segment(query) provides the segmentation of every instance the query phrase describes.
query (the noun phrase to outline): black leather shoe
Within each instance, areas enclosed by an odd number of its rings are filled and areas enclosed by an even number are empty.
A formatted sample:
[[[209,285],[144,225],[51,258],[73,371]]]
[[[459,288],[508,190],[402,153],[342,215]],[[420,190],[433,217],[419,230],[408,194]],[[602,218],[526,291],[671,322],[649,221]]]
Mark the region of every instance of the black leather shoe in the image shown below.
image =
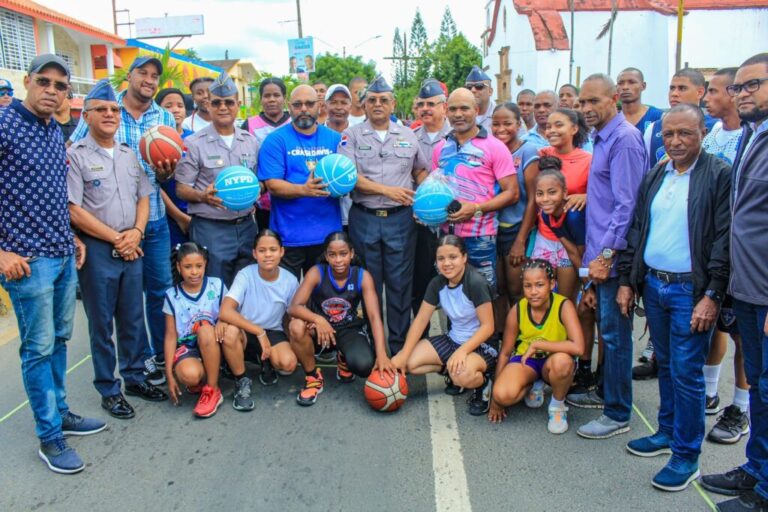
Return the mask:
[[[122,394],[102,398],[101,405],[103,409],[107,410],[110,415],[118,419],[130,419],[135,416],[135,412],[131,405],[126,400]]]
[[[158,402],[167,400],[168,396],[164,391],[146,382],[141,383],[126,385],[125,389],[126,395],[136,396],[148,401]]]

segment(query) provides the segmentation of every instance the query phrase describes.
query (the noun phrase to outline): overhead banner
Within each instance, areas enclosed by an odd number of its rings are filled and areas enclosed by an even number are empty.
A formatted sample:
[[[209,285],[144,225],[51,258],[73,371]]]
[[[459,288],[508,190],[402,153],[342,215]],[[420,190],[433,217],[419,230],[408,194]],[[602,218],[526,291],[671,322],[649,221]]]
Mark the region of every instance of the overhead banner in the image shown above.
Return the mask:
[[[312,36],[298,39],[288,39],[289,61],[289,74],[301,74],[310,73],[315,71],[314,57],[313,40]]]

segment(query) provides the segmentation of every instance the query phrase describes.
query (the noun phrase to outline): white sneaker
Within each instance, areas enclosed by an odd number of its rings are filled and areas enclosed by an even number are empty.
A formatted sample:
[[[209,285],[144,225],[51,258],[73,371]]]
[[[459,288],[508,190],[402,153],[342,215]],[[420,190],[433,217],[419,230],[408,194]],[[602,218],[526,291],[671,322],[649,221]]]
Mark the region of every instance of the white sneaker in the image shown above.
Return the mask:
[[[550,433],[555,434],[564,434],[568,429],[567,415],[568,407],[564,406],[550,406],[548,410],[549,418],[547,427]]]
[[[544,386],[545,384],[543,380],[539,379],[532,386],[526,395],[524,399],[526,406],[530,408],[539,408],[543,405],[544,401]]]

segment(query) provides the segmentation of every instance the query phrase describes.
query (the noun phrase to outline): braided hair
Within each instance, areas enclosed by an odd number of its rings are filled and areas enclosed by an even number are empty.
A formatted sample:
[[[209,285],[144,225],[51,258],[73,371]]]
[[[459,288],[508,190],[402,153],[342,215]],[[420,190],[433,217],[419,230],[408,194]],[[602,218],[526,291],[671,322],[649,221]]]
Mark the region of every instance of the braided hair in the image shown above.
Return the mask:
[[[207,267],[208,259],[208,250],[195,242],[190,241],[182,244],[177,244],[171,253],[171,264],[172,280],[177,293],[182,280],[181,274],[178,269],[178,265],[187,255],[197,254],[201,255],[205,261]]]
[[[540,269],[545,271],[545,273],[550,280],[556,279],[556,274],[555,270],[551,264],[547,260],[541,259],[528,259],[524,264],[522,268],[522,274],[524,275],[526,271],[536,269]]]

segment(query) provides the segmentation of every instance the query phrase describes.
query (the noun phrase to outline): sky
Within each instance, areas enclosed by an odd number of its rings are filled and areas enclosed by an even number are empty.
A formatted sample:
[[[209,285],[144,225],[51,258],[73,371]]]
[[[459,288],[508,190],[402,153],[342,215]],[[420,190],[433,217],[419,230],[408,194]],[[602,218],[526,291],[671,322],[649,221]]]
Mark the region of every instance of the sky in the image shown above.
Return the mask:
[[[315,54],[328,52],[342,54],[342,48],[346,45],[347,55],[361,55],[364,61],[374,60],[378,70],[390,79],[391,61],[383,59],[392,53],[392,41],[395,28],[408,31],[417,8],[421,11],[430,41],[436,38],[445,6],[450,7],[458,29],[474,44],[479,47],[485,23],[484,3],[476,0],[424,0],[420,1],[398,0],[375,1],[371,0],[301,0],[301,11],[304,36],[314,36]],[[287,39],[299,36],[297,26],[296,19],[296,0],[142,0],[117,0],[117,10],[129,8],[131,18],[189,15],[204,15],[205,35],[188,38],[180,43],[179,48],[194,48],[205,60],[224,59],[225,51],[229,50],[229,57],[251,60],[258,69],[281,75],[288,73],[288,58]],[[88,1],[88,9],[74,9],[72,0],[35,0],[39,3],[107,31],[112,31],[112,0]],[[166,39],[149,39],[146,43],[165,48]],[[128,27],[119,27],[119,36],[129,38]],[[119,13],[118,22],[128,21],[125,13]]]

